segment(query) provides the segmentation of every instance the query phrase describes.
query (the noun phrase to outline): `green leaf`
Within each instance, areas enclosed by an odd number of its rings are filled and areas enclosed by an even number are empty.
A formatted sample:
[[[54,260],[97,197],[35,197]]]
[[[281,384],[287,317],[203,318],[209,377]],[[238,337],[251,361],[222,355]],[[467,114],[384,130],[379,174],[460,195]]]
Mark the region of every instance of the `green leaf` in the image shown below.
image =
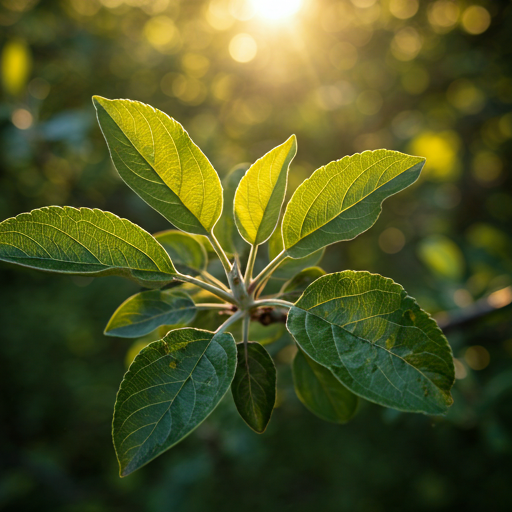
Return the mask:
[[[319,267],[310,267],[301,271],[283,285],[280,291],[280,296],[290,300],[297,299],[310,284],[320,277],[326,274],[324,270]]]
[[[323,257],[326,248],[322,248],[302,258],[294,259],[287,257],[277,268],[272,274],[272,279],[288,280],[306,268],[315,266],[320,262]],[[270,239],[268,245],[270,262],[284,249],[284,247],[280,230],[275,230]]]
[[[289,166],[297,151],[296,136],[292,135],[289,139],[269,152],[253,164],[242,179],[237,189],[234,201],[234,211],[236,224],[241,235],[249,244],[259,245],[267,240],[275,229],[279,219],[286,191],[288,172]]]
[[[129,100],[110,100],[94,95],[93,101],[101,129],[108,145],[113,162],[122,179],[145,201],[179,229],[191,233],[207,235],[211,232],[221,213],[223,204],[222,189],[218,175],[204,154],[194,143],[181,125],[164,113],[146,104]]]
[[[277,341],[284,335],[289,336],[284,323],[278,322],[271,323],[268,325],[264,325],[257,321],[253,321],[250,323],[249,334],[249,338],[255,340],[262,345],[268,345]]]
[[[194,319],[196,311],[195,304],[187,294],[178,290],[152,290],[139,293],[129,298],[119,306],[109,321],[105,330],[106,335],[130,338],[143,336],[164,325],[186,324]]]
[[[264,432],[270,420],[276,399],[276,368],[271,357],[263,346],[255,342],[248,342],[246,348],[243,343],[237,344],[237,370],[231,388],[235,404],[240,415],[251,429],[258,433]]]
[[[289,312],[287,323],[288,329],[303,351],[316,362],[329,368],[338,379],[352,392],[375,403],[405,411],[438,414],[444,413],[452,402],[450,391],[454,381],[454,369],[451,348],[435,321],[397,284],[390,279],[366,272],[345,271],[323,276],[310,285]]]
[[[224,208],[221,216],[215,228],[215,235],[223,248],[230,254],[243,254],[248,246],[241,236],[235,224],[233,208],[235,193],[240,181],[247,170],[247,165],[241,165],[236,167],[221,181],[224,189],[224,204],[229,206]]]
[[[126,476],[176,444],[196,428],[216,407],[228,389],[234,377],[236,366],[236,346],[232,335],[227,333],[220,334],[192,328],[184,328],[171,331],[161,340],[151,343],[138,354],[122,381],[115,405],[113,425],[113,438],[122,476]]]
[[[138,226],[111,213],[94,209],[51,206],[31,211],[6,220],[0,223],[0,259],[6,261],[42,270],[88,276],[115,275],[132,278],[142,285],[150,287],[160,287],[172,281],[176,271],[167,253],[151,235]]]
[[[301,258],[329,244],[354,238],[371,227],[380,215],[382,202],[388,197],[404,189],[416,181],[425,162],[425,158],[410,156],[396,151],[384,150],[376,150],[345,157],[318,169],[298,187],[287,206],[283,220],[283,234],[284,246],[288,255],[294,258]]]
[[[299,349],[293,361],[293,377],[296,394],[303,404],[314,414],[323,420],[341,424],[348,422],[355,414],[358,404],[358,397],[341,384],[328,368],[320,365],[314,361]]]
[[[170,257],[178,271],[183,274],[196,275],[206,270],[208,259],[205,247],[194,236],[175,230],[168,230],[154,234],[155,239],[162,245]]]

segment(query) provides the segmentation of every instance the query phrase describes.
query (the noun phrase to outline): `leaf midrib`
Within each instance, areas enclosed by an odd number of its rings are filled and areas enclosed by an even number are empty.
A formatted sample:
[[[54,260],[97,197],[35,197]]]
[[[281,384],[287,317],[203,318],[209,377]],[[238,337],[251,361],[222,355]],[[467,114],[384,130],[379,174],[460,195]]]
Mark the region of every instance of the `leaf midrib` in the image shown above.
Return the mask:
[[[341,214],[355,206],[365,199],[390,182],[391,182],[408,171],[417,164],[413,164],[413,165],[394,177],[375,188],[370,192],[346,208],[342,210],[333,217],[327,221],[323,223],[318,225],[315,229],[306,234],[307,235],[302,236],[302,232],[305,219],[309,211],[312,207],[313,202],[308,209],[308,211],[304,214],[299,232],[300,233],[299,237],[287,250],[293,247],[306,238],[306,237],[322,228],[324,226],[341,215]],[[347,167],[335,175],[329,178],[329,182],[333,179],[338,176],[348,168],[348,165]],[[315,199],[316,202],[320,194],[325,188],[326,184],[322,189]],[[389,167],[382,173],[382,174],[378,181],[380,181],[380,179],[384,173]],[[325,170],[328,164],[323,167]],[[310,178],[303,183],[303,184],[307,182]],[[380,162],[385,159],[381,159]]]
[[[133,147],[142,158],[146,162],[162,181],[169,191],[173,193],[179,201],[179,204],[189,212],[193,217],[197,219],[201,226],[206,232],[210,232],[210,230],[206,228],[198,217],[184,204],[179,195],[170,188],[160,176],[155,168],[141,152],[137,147],[132,140],[124,131],[119,124],[108,112],[103,105],[101,105],[107,114],[113,121],[124,135],[129,140]],[[165,126],[160,119],[157,120],[164,126],[176,149],[180,170],[180,178],[182,181],[183,171],[176,144],[173,137],[169,133]],[[201,212],[202,212],[204,201],[204,179],[201,167],[198,165],[200,171],[203,178],[203,202],[201,208]],[[192,155],[197,165],[197,160],[193,154]],[[193,226],[192,224],[187,224],[188,225]]]
[[[151,436],[165,415],[168,413],[174,402],[181,392],[184,386],[192,376],[197,366],[204,356],[212,341],[215,336],[212,336],[206,346],[200,357],[198,359],[191,371],[178,390],[173,398],[169,401],[169,405],[165,411],[161,416],[154,424],[155,425],[144,441],[140,444],[124,452],[126,454],[130,450],[137,448],[139,448],[144,445]],[[208,339],[206,338],[202,339],[195,339],[192,343],[200,341],[205,341]],[[121,446],[131,433],[125,437],[119,446]],[[146,365],[146,367],[140,369],[135,375],[137,375],[141,371],[145,369],[145,368],[150,365]],[[127,399],[121,404],[120,408],[125,404],[128,399]],[[165,354],[162,358],[171,355],[169,354]],[[134,414],[139,411],[136,411],[129,416]],[[144,391],[143,389],[138,392]],[[131,396],[127,398],[131,398],[132,394]],[[125,421],[128,419],[126,417]],[[168,435],[166,439],[168,439]],[[140,451],[139,449],[137,453]],[[133,460],[133,458],[129,461]],[[195,408],[195,401],[194,406]],[[171,429],[172,431],[172,424]]]
[[[171,314],[175,312],[181,312],[189,310],[196,310],[195,304],[189,306],[178,308],[151,316],[147,316],[145,320],[133,322],[129,324],[119,326],[112,329],[113,330],[128,328],[135,325],[140,325],[149,322],[154,319]],[[135,315],[144,316],[141,314],[133,313],[129,313],[127,315]],[[162,302],[160,301],[153,301],[156,302]]]
[[[416,371],[436,388],[439,390],[444,398],[445,392],[440,388],[420,370],[398,355],[390,351],[384,347],[352,333],[343,327],[328,321],[311,311],[302,309],[298,306],[294,306],[306,313],[314,316],[333,326],[335,326],[342,330],[351,337],[365,342],[371,345],[381,349],[388,353],[392,357],[396,357],[412,368]],[[405,326],[407,327],[411,327],[419,330],[432,342],[437,345],[437,343],[433,341],[427,333],[416,326]],[[338,351],[334,338],[333,341],[341,361],[341,357]],[[387,319],[384,320],[399,326],[404,327]],[[382,315],[391,314],[391,311]],[[374,315],[377,316],[383,316],[381,315]]]

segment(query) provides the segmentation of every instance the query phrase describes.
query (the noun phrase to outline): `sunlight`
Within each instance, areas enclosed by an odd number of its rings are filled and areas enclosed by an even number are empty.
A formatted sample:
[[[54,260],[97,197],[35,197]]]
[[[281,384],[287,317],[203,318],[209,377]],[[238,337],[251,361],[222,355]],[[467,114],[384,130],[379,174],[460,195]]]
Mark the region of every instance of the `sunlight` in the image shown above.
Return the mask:
[[[302,0],[251,0],[252,3],[257,14],[269,20],[279,20],[291,17],[299,11],[302,6]]]

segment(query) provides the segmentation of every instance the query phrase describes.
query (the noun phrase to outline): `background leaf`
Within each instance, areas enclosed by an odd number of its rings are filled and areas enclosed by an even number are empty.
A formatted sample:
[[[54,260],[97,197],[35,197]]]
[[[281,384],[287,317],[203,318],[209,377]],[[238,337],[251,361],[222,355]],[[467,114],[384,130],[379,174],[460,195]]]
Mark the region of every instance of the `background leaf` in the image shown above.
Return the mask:
[[[97,111],[98,121],[107,142],[114,165],[125,182],[145,201],[181,230],[192,233],[206,235],[211,232],[221,213],[223,204],[222,189],[218,175],[204,154],[193,142],[187,133],[179,123],[164,113],[146,104],[129,100],[110,100],[94,95],[93,102]]]
[[[207,268],[208,258],[205,247],[194,236],[175,230],[168,230],[154,234],[155,239],[161,244],[169,255],[175,266],[179,272],[184,274],[195,275],[199,274]]]
[[[222,247],[230,254],[243,254],[249,247],[240,234],[235,224],[233,206],[236,190],[242,178],[247,170],[247,165],[243,164],[234,168],[222,181],[224,192],[224,202],[225,206],[221,216],[214,230],[217,238]]]
[[[289,313],[287,323],[288,329],[304,352],[318,363],[329,368],[344,385],[356,394],[382,405],[405,411],[435,414],[445,413],[452,402],[450,391],[454,381],[453,359],[450,346],[436,323],[401,287],[390,279],[366,272],[345,271],[321,277],[308,287]]]
[[[292,135],[288,140],[270,151],[252,165],[241,180],[236,192],[234,203],[234,211],[236,224],[241,235],[249,244],[258,245],[266,241],[274,230],[278,222],[286,191],[288,172],[289,166],[297,151],[296,136]]]
[[[146,335],[162,325],[186,324],[194,319],[196,311],[194,303],[186,293],[178,290],[152,290],[139,293],[129,298],[114,312],[107,325],[105,331],[105,335],[133,338]]]
[[[138,226],[111,213],[83,208],[59,207],[53,206],[34,210],[3,221],[0,225],[0,259],[6,261],[37,269],[49,271],[92,276],[101,275],[118,275],[131,278],[147,287],[159,287],[172,281],[176,272],[166,252],[151,235]]]
[[[247,342],[247,352],[244,343],[237,344],[237,370],[231,387],[234,401],[238,411],[243,419],[255,432],[260,433],[264,432],[270,420],[276,399],[276,368],[271,357],[263,346],[255,342]]]
[[[319,267],[310,267],[303,270],[297,274],[291,279],[285,283],[283,285],[280,291],[280,296],[284,297],[288,300],[296,300],[310,284],[320,277],[327,273]]]
[[[293,363],[293,377],[296,394],[303,404],[314,414],[323,420],[342,424],[348,422],[354,415],[357,409],[359,398],[343,386],[329,369],[315,362],[300,349],[296,353]]]
[[[314,172],[312,176],[298,187],[287,206],[283,220],[283,242],[288,255],[294,258],[304,257],[325,246],[339,241],[352,239],[372,226],[379,216],[383,200],[412,184],[418,177],[426,158],[406,155],[397,151],[377,150],[354,154],[330,163]]]
[[[236,365],[236,347],[233,337],[227,333],[220,334],[191,328],[172,330],[161,340],[152,343],[142,350],[131,365],[122,382],[116,401],[113,425],[113,438],[122,476],[128,475],[180,441],[199,425],[214,409],[226,392],[234,377]]]

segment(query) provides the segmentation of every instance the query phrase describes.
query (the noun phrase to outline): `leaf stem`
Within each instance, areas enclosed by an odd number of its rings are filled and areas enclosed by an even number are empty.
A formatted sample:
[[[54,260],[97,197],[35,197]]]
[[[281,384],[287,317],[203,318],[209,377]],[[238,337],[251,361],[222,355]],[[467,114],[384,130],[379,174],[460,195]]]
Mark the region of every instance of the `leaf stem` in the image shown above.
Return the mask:
[[[187,282],[195,285],[203,289],[204,289],[230,303],[236,305],[236,301],[232,294],[225,291],[217,287],[195,278],[194,277],[177,273],[176,280]]]
[[[197,310],[231,310],[232,306],[231,304],[223,303],[198,303],[194,305]]]
[[[283,300],[270,298],[272,299],[263,299],[254,301],[252,307],[253,307],[276,306],[288,308],[288,309],[294,306],[295,305],[291,302]]]
[[[248,365],[248,349],[249,333],[250,319],[250,315],[246,314],[243,318],[243,325],[242,329],[243,335],[243,342],[244,346],[245,356],[246,365]]]
[[[208,238],[219,258],[222,264],[227,276],[231,270],[232,266],[227,256],[222,247],[216,238],[212,230],[209,234]]]
[[[249,287],[249,293],[252,293],[257,287],[259,283],[272,274],[282,261],[287,258],[286,250],[284,250],[275,257],[260,273],[252,282]]]
[[[215,332],[216,334],[224,332],[228,327],[234,323],[242,318],[246,313],[240,310],[236,312],[230,317],[220,326],[218,328]]]
[[[257,245],[251,245],[250,251],[247,263],[246,272],[245,271],[244,281],[247,288],[250,284],[251,279],[252,281],[252,276],[257,253],[258,247]]]
[[[205,270],[200,272],[200,274],[203,279],[211,284],[215,285],[224,290],[227,292],[230,292],[230,289],[221,281],[211,274]]]

